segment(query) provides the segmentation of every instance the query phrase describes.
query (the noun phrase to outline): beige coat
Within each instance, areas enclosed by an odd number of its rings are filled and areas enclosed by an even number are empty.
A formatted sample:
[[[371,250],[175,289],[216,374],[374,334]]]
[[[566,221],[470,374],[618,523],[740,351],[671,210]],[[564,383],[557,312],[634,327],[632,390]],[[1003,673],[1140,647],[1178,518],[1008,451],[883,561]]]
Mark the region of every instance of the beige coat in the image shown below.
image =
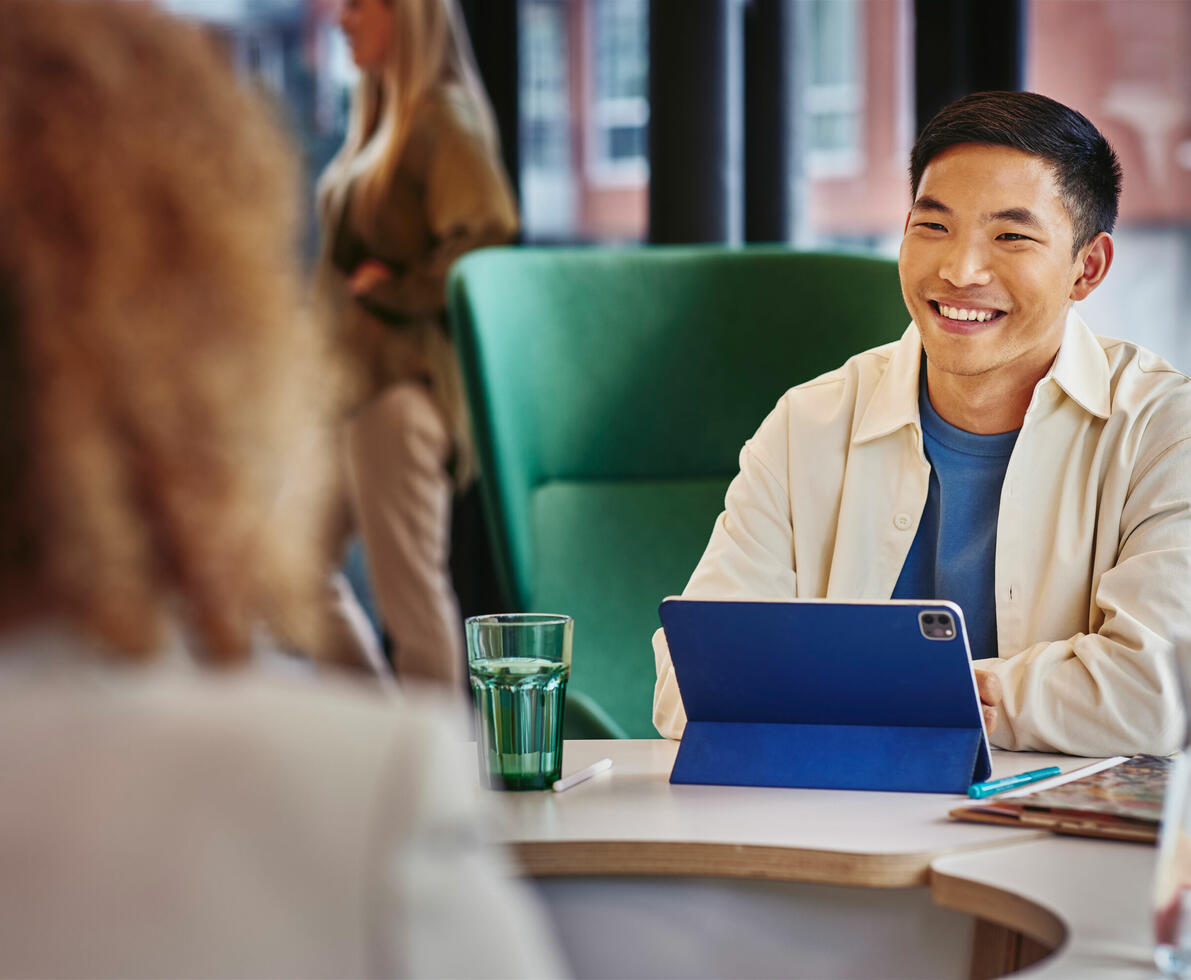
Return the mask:
[[[1171,752],[1181,747],[1184,734],[1176,658],[1191,668],[1191,382],[1159,358],[1128,343],[1094,337],[1077,315],[1070,313],[1060,352],[1033,394],[1002,485],[996,546],[995,591],[999,659],[979,662],[1001,678],[1005,705],[991,740],[1000,747],[1097,756]],[[708,598],[793,598],[888,599],[900,574],[927,497],[929,474],[918,413],[918,376],[922,346],[913,324],[900,341],[856,356],[839,369],[788,391],[740,454],[741,470],[727,492],[725,510],[683,595]],[[653,639],[657,674],[653,719],[662,735],[679,738],[686,721],[663,633]]]
[[[428,95],[414,118],[395,178],[376,213],[364,215],[354,210],[350,186],[331,203],[324,217],[324,246],[320,269],[320,289],[355,368],[351,401],[359,405],[389,383],[417,378],[427,382],[447,422],[456,444],[456,481],[466,483],[473,470],[470,433],[456,354],[445,329],[445,278],[453,261],[469,250],[510,241],[518,230],[516,203],[501,164],[484,140],[472,104],[458,86],[447,84]],[[355,300],[346,291],[346,278],[363,260],[381,260],[395,275]]]

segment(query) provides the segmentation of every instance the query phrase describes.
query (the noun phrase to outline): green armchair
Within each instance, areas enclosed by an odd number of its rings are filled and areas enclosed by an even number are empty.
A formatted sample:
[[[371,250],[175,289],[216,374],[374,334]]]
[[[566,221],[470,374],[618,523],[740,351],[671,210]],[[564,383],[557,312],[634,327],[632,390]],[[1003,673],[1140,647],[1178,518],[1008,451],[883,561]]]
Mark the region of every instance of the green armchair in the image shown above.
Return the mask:
[[[567,737],[654,737],[651,714],[654,667],[650,641],[662,597],[681,592],[702,553],[742,446],[787,388],[840,365],[850,354],[898,338],[908,321],[893,261],[856,255],[801,253],[778,247],[698,247],[624,249],[497,248],[475,252],[458,261],[448,281],[449,309],[473,416],[498,575],[515,609],[570,613],[575,619],[574,657],[566,710]]]

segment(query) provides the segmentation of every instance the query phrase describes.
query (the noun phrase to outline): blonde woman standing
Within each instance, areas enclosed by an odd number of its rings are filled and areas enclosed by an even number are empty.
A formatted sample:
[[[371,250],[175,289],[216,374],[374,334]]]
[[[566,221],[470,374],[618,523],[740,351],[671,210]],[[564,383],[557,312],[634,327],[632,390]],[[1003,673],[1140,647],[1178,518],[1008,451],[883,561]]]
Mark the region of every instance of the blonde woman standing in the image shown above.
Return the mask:
[[[394,643],[394,662],[399,676],[459,684],[465,662],[458,605],[448,571],[451,495],[474,478],[474,465],[468,420],[455,352],[445,329],[445,277],[451,262],[470,249],[509,241],[517,231],[516,204],[500,162],[494,115],[480,84],[456,0],[344,0],[338,20],[361,72],[344,145],[322,175],[318,192],[323,232],[320,287],[355,366],[352,407],[343,429],[345,476],[354,519],[361,534],[379,610]]]

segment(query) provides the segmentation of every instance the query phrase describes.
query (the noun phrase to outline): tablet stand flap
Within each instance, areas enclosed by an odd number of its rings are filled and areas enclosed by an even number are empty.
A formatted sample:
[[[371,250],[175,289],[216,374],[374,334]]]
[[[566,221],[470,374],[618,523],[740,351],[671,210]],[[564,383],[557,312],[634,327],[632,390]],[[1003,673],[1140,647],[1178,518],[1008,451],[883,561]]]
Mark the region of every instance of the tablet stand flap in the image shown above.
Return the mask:
[[[965,794],[972,781],[982,740],[980,729],[717,722],[688,721],[670,778],[671,783],[684,783]]]

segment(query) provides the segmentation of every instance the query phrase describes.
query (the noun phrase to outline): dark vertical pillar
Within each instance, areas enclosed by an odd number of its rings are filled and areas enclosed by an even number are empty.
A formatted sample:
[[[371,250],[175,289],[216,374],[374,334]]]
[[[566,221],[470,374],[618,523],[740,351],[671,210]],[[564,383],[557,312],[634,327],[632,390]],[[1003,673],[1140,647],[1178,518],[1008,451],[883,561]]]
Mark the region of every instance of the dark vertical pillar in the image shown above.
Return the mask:
[[[515,190],[519,192],[520,183],[519,76],[519,24],[517,0],[459,0],[470,36],[479,71],[496,115],[504,163]]]
[[[963,95],[987,90],[1020,90],[1024,85],[1025,33],[1025,0],[915,0],[916,37],[915,44],[916,118],[918,132],[939,109]]]
[[[793,238],[792,147],[794,76],[792,17],[790,0],[749,0],[744,12],[744,98],[743,121],[744,143],[744,240],[751,242],[787,242]]]
[[[730,242],[739,239],[740,33],[738,19],[738,0],[650,0],[650,149],[649,239],[654,243]]]
[[[478,68],[496,117],[504,164],[515,193],[520,196],[519,20],[518,0],[459,0],[473,48]],[[482,508],[480,483],[476,483],[454,499],[451,520],[450,573],[463,617],[491,612],[514,610],[510,597],[503,595],[493,558],[487,519]]]

